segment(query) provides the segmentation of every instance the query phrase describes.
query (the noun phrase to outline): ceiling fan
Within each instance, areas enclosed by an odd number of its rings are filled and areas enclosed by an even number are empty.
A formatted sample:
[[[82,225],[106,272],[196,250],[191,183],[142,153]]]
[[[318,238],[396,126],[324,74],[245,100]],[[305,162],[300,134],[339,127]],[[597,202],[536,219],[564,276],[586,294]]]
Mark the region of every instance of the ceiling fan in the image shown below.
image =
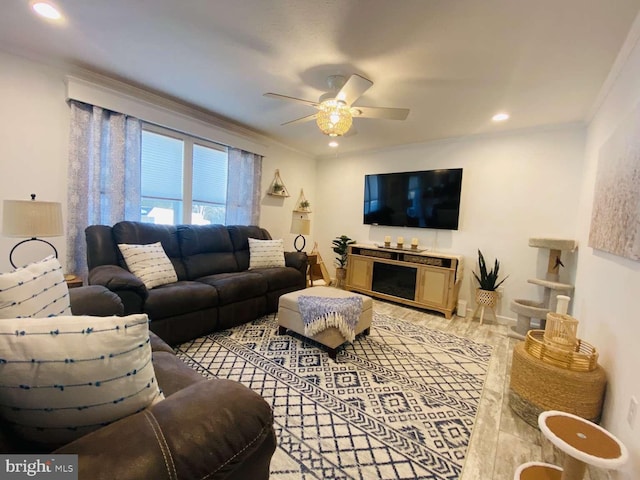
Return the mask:
[[[316,120],[317,125],[323,133],[332,137],[345,135],[351,129],[353,117],[399,120],[406,120],[410,109],[396,108],[352,106],[374,83],[358,74],[353,74],[348,79],[340,75],[329,76],[327,80],[330,91],[322,95],[317,102],[297,98],[274,93],[265,93],[263,96],[300,103],[316,108],[319,112],[281,124],[286,125]]]

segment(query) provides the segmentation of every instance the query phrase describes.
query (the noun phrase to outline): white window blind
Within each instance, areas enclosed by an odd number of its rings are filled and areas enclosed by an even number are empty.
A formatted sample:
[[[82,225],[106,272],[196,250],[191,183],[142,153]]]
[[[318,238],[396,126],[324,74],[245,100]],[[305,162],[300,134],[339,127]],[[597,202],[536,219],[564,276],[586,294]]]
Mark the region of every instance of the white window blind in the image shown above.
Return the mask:
[[[142,185],[141,192],[143,197],[178,200],[182,199],[184,145],[182,140],[177,139],[147,131],[142,131],[142,138]]]
[[[227,154],[225,152],[196,144],[193,150],[193,192],[192,194],[194,201],[216,204],[225,204],[227,195]]]
[[[142,164],[141,162],[142,221],[153,223],[170,224],[186,223],[201,224],[224,223],[226,209],[228,160],[226,148],[177,132],[173,132],[146,124],[143,128],[141,150]]]

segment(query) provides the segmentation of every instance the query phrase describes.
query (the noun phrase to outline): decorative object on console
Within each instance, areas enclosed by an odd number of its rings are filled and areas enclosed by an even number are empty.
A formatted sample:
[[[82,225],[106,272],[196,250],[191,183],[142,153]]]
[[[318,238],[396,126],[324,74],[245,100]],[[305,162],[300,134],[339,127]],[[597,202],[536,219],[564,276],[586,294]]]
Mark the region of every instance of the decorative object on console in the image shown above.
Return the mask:
[[[498,295],[497,288],[509,277],[507,276],[498,282],[499,270],[499,262],[496,257],[493,268],[488,271],[484,257],[480,249],[478,252],[478,261],[480,276],[474,271],[472,272],[480,287],[476,289],[475,301],[476,299],[476,307],[472,319],[480,309],[480,324],[482,324],[484,315],[485,308],[489,308],[493,314],[495,322],[497,319],[495,312],[495,307],[497,303]]]
[[[402,236],[398,236],[400,237],[397,237],[397,246],[395,246],[399,249],[403,249],[404,247],[404,239]]]
[[[60,202],[52,202],[36,201],[36,194],[31,194],[31,200],[3,200],[3,235],[11,237],[30,237],[27,239],[19,242],[10,250],[9,259],[12,266],[16,268],[13,258],[14,252],[18,246],[30,241],[38,241],[49,245],[53,249],[56,259],[59,255],[53,244],[39,237],[53,237],[63,235],[62,211]]]
[[[47,317],[61,315],[71,315],[69,294],[60,263],[55,256],[51,255],[46,258],[10,272],[0,274],[0,318]]]
[[[319,129],[326,135],[333,137],[345,135],[351,129],[353,117],[399,120],[405,120],[409,113],[409,109],[393,108],[365,107],[353,107],[352,104],[358,100],[374,83],[358,74],[353,74],[348,79],[340,75],[328,76],[327,81],[330,91],[322,95],[317,102],[292,97],[273,93],[265,93],[264,96],[298,103],[310,106],[317,109],[317,113],[284,123],[283,125],[299,123],[315,120]]]
[[[289,197],[289,193],[280,176],[279,170],[277,168],[274,175],[274,178],[267,191],[268,195],[274,196],[285,197]]]
[[[385,236],[384,239],[384,247],[389,248],[391,245],[391,236]]]
[[[297,236],[294,241],[294,247],[298,252],[302,252],[306,245],[306,240],[303,235],[310,235],[310,220],[304,213],[300,213],[294,212],[291,225],[290,233],[297,234]],[[298,240],[302,238],[302,245],[300,248],[298,245]]]
[[[529,247],[549,249],[548,267],[545,279],[529,279],[527,282],[544,287],[543,302],[521,299],[513,299],[509,308],[517,314],[517,324],[509,329],[508,336],[524,340],[528,332],[532,327],[532,319],[539,319],[541,328],[544,328],[544,323],[548,313],[556,310],[556,300],[562,298],[568,298],[557,293],[570,293],[575,289],[573,285],[559,282],[559,271],[564,265],[561,259],[562,250],[573,252],[577,247],[577,242],[573,240],[546,238],[529,238]],[[568,306],[565,304],[564,311],[559,313],[566,313]]]
[[[336,287],[340,288],[344,288],[346,275],[346,267],[348,259],[348,252],[349,246],[357,242],[345,235],[342,235],[332,240],[333,246],[333,252],[337,254],[336,259],[337,268],[336,269]]]

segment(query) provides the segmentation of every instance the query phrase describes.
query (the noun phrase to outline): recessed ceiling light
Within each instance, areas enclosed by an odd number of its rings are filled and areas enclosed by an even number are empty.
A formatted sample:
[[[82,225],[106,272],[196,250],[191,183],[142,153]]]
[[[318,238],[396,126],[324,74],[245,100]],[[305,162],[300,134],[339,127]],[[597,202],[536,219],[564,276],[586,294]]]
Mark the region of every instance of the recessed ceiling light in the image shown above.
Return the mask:
[[[39,15],[48,19],[57,20],[62,17],[61,13],[51,4],[46,2],[37,2],[32,4],[32,9]]]
[[[333,148],[335,148],[339,146],[339,143],[336,141],[330,141],[328,145]]]
[[[495,122],[499,122],[506,121],[510,117],[508,113],[496,113],[492,118],[493,121]]]

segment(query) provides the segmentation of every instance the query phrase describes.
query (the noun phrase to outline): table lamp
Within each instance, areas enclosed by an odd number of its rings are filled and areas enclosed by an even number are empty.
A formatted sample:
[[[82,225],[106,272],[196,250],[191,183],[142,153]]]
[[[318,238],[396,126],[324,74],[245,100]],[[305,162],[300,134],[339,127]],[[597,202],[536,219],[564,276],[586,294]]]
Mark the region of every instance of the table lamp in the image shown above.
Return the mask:
[[[31,193],[31,200],[3,200],[3,235],[10,237],[30,237],[15,245],[10,252],[9,259],[12,266],[16,268],[12,258],[14,252],[19,245],[31,241],[40,241],[51,246],[57,259],[58,253],[54,245],[49,242],[37,237],[51,237],[63,235],[62,209],[60,203],[52,202],[36,201],[36,195]]]
[[[306,245],[306,241],[304,235],[310,235],[310,220],[303,215],[295,215],[292,219],[292,221],[290,233],[297,234],[297,236],[294,241],[294,248],[299,252],[303,251]],[[302,238],[302,246],[298,249],[298,240]]]

